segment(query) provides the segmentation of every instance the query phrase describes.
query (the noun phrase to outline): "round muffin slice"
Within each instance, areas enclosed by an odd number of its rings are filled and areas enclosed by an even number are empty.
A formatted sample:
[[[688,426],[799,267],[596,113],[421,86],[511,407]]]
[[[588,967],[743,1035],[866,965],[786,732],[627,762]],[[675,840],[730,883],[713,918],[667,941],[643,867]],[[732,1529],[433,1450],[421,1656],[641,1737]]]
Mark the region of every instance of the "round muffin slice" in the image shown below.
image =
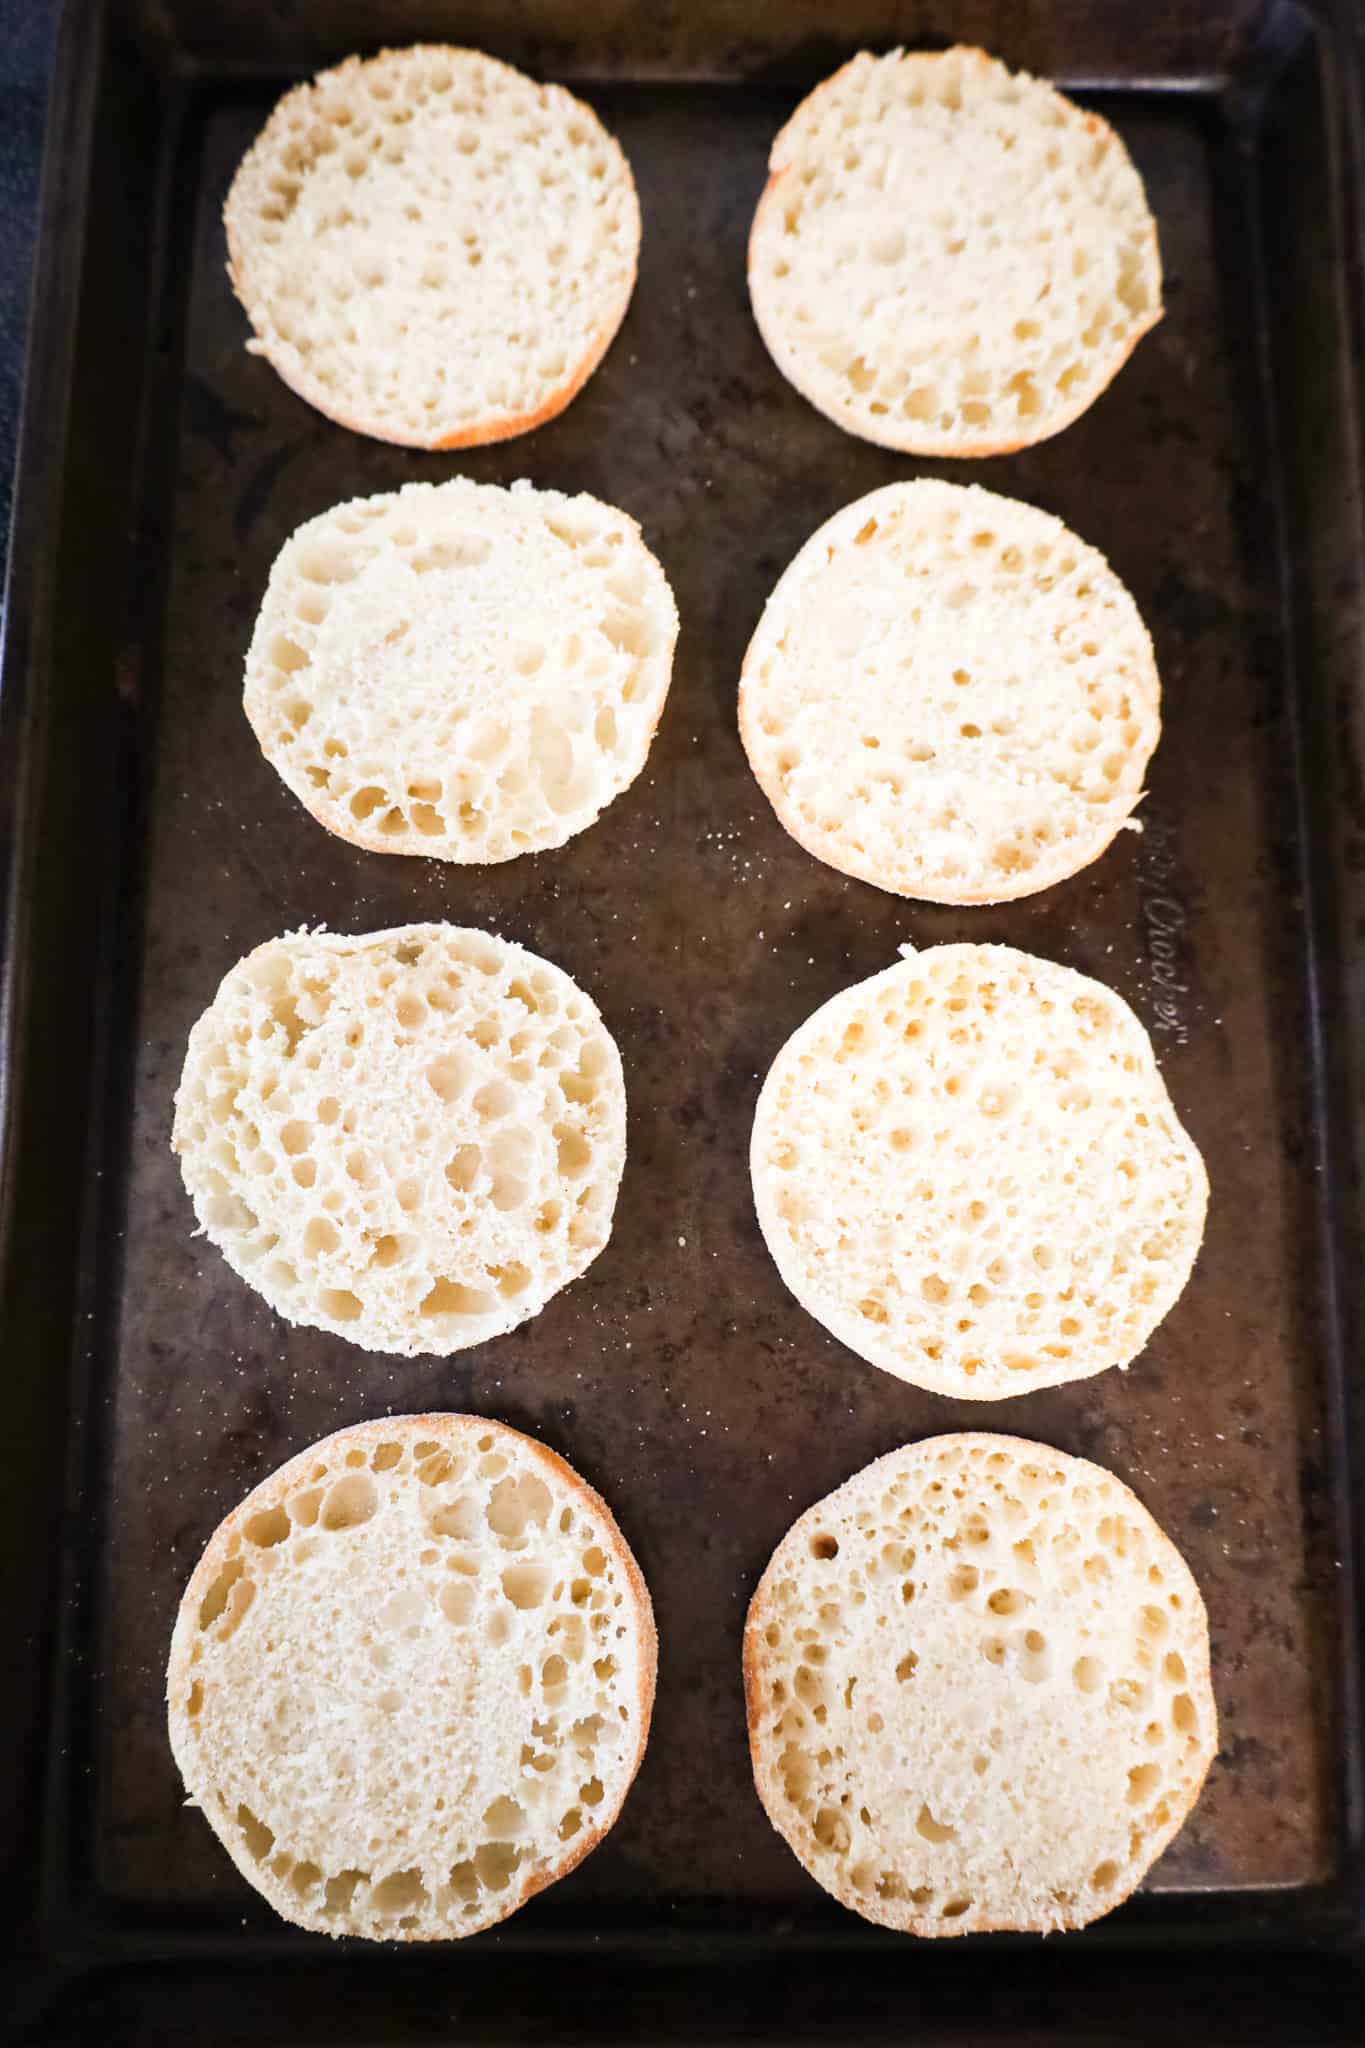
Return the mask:
[[[1019,1438],[971,1433],[934,1438],[879,1458],[802,1516],[780,1542],[752,1598],[742,1656],[755,1786],[769,1818],[808,1872],[841,1903],[875,1923],[924,1936],[1077,1928],[1109,1911],[1133,1890],[1193,1809],[1218,1744],[1207,1619],[1200,1592],[1180,1553],[1129,1489],[1097,1465]]]
[[[862,1358],[917,1386],[962,1398],[997,1399],[1090,1376],[1133,1359],[1184,1289],[1201,1242],[1209,1189],[1202,1158],[1175,1114],[1146,1032],[1119,995],[1083,974],[1004,946],[957,944],[928,949],[833,997],[802,1024],[777,1054],[759,1095],[751,1141],[751,1172],[759,1225],[785,1284],[811,1314]]]
[[[882,488],[843,508],[805,543],[775,586],[744,658],[739,697],[740,732],[753,772],[785,828],[808,852],[842,872],[904,896],[956,905],[1001,902],[1033,894],[1082,869],[1104,852],[1142,797],[1145,771],[1160,734],[1160,686],[1150,637],[1129,593],[1101,555],[1047,512],[978,488],[921,479]]]
[[[778,368],[808,400],[845,430],[885,446],[923,455],[977,457],[1010,451],[1058,433],[1094,402],[1162,312],[1162,278],[1156,231],[1140,178],[1120,138],[1099,116],[1085,113],[1045,81],[1014,73],[979,50],[958,47],[943,53],[859,54],[811,93],[777,135],[751,233],[747,270],[755,319]]]
[[[235,1270],[288,1321],[330,1330],[376,1352],[446,1355],[517,1327],[588,1266],[607,1242],[625,1154],[625,1094],[619,1053],[594,1004],[563,971],[518,945],[478,930],[429,923],[352,937],[307,929],[263,944],[233,967],[192,1031],[176,1100],[172,1141],[199,1224]]]
[[[600,361],[623,319],[635,281],[641,217],[629,164],[592,109],[559,86],[542,85],[479,51],[419,45],[346,62],[285,95],[243,160],[224,205],[230,276],[256,335],[250,346],[310,405],[353,431],[420,448],[455,448],[496,441],[533,429],[565,409]]]
[[[243,1875],[288,1922],[320,1932],[412,1941],[461,1938],[502,1920],[585,1858],[614,1824],[645,1749],[655,1688],[656,1638],[648,1590],[608,1507],[560,1457],[527,1436],[475,1415],[431,1414],[378,1420],[340,1431],[292,1459],[254,1490],[214,1533],[186,1588],[174,1629],[167,1680],[170,1743],[186,1789]]]
[[[590,497],[456,480],[347,502],[305,523],[276,557],[247,658],[243,705],[266,758],[313,816],[335,834],[372,851],[417,854],[459,862],[494,862],[561,845],[591,822],[642,770],[668,691],[678,619],[668,580],[632,518]]]

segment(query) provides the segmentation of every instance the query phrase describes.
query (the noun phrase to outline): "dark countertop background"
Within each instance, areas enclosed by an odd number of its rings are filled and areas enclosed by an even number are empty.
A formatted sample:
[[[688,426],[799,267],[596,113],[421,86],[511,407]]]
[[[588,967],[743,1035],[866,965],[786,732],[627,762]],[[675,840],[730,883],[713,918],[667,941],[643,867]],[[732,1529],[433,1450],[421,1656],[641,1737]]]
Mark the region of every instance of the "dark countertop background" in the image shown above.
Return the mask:
[[[0,559],[7,554],[18,419],[26,334],[44,119],[59,0],[0,0]]]

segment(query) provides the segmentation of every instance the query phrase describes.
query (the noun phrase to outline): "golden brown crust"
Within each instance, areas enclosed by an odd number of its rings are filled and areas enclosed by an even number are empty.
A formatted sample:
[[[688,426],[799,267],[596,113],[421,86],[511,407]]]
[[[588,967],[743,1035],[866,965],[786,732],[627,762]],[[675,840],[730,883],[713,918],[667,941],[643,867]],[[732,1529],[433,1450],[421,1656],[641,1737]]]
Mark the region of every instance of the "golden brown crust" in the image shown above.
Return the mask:
[[[1193,1592],[1204,1620],[1200,1666],[1192,1675],[1192,1688],[1204,1697],[1211,1718],[1204,1766],[1166,1825],[1153,1834],[1151,1850],[1131,1881],[1095,1912],[1061,1912],[1048,1925],[1015,1919],[932,1920],[887,1900],[869,1899],[847,1887],[827,1883],[823,1873],[814,1868],[785,1824],[785,1806],[760,1761],[758,1735],[761,1712],[761,1660],[774,1567],[787,1545],[814,1525],[826,1511],[829,1495],[814,1503],[798,1517],[781,1540],[758,1581],[748,1607],[742,1641],[742,1666],[747,1730],[755,1788],[767,1818],[815,1882],[848,1909],[883,1927],[925,1938],[949,1938],[966,1933],[1072,1931],[1107,1915],[1136,1891],[1148,1871],[1178,1833],[1197,1802],[1218,1747],[1217,1707],[1212,1685],[1210,1645],[1203,1599],[1183,1556],[1132,1489],[1105,1468],[1072,1454],[1064,1454],[1070,1467],[1116,1491],[1136,1516],[1153,1530]],[[926,1439],[887,1453],[843,1482],[846,1486],[905,1458],[908,1452],[937,1450],[954,1441],[1016,1456],[1056,1458],[1055,1447],[999,1432],[965,1431]]]
[[[880,1343],[831,1282],[823,1289],[819,1261],[803,1256],[781,1214],[765,1152],[774,1135],[789,1136],[799,1125],[789,1099],[777,1110],[791,1076],[814,1065],[837,1073],[829,1063],[831,1018],[838,1015],[840,1031],[860,1013],[866,1017],[873,995],[907,975],[909,963],[905,959],[841,991],[810,1012],[775,1053],[759,1090],[750,1142],[751,1187],[761,1237],[785,1286],[804,1310],[854,1356],[908,1384],[952,1398],[992,1403],[1015,1398],[1022,1390],[1008,1371],[966,1374],[957,1363],[936,1361],[912,1343]],[[1189,1179],[1189,1212],[1178,1260],[1140,1304],[1141,1321],[1116,1344],[1062,1347],[1070,1356],[1038,1351],[1026,1374],[1026,1390],[1035,1392],[1126,1367],[1141,1355],[1153,1334],[1179,1302],[1195,1268],[1205,1232],[1210,1191],[1207,1169],[1199,1147],[1176,1113],[1150,1039],[1128,1002],[1116,991],[1070,967],[1000,945],[963,941],[919,950],[901,948],[920,967],[945,954],[1024,966],[1031,979],[1039,977],[1103,1006],[1140,1058],[1142,1100],[1148,1110],[1170,1119],[1162,1171],[1176,1161]],[[952,1344],[956,1312],[950,1310],[937,1331]],[[980,1359],[998,1356],[993,1345]],[[856,1248],[856,1229],[846,1242]]]
[[[770,330],[754,288],[756,245],[776,202],[778,190],[789,168],[779,162],[795,119],[832,90],[867,52],[848,60],[811,92],[779,131],[770,150],[769,175],[756,206],[747,243],[746,272],[752,311],[766,348],[782,375],[815,409],[846,432],[897,452],[928,457],[975,460],[1014,453],[1054,437],[1075,421],[1103,396],[1142,338],[1157,325],[1165,313],[1160,294],[1163,280],[1155,223],[1149,221],[1148,234],[1157,290],[1156,306],[1113,352],[1093,383],[1077,400],[1052,408],[1031,431],[1010,436],[975,440],[924,431],[913,423],[874,429],[870,424],[851,420],[810,389],[797,366],[787,359],[783,338]],[[1091,136],[1110,136],[1126,160],[1128,154],[1120,136],[1101,115],[1082,113],[1082,124]],[[979,68],[996,62],[979,47],[962,45],[941,54],[969,60]],[[947,902],[1006,900],[962,897],[922,899]]]
[[[813,857],[840,873],[908,900],[963,907],[986,906],[1022,900],[1083,872],[1105,853],[1122,830],[1127,829],[1147,793],[1144,789],[1135,794],[1129,809],[1104,835],[1070,842],[1070,858],[1064,841],[1052,860],[1036,860],[1013,884],[988,890],[919,886],[911,891],[886,878],[872,859],[861,860],[840,848],[831,835],[809,831],[783,793],[782,786],[762,765],[763,750],[753,729],[750,702],[751,670],[762,628],[761,618],[750,638],[741,665],[736,722],[749,767],[784,830]],[[1148,760],[1160,742],[1162,729],[1159,685],[1149,713],[1152,729]]]
[[[504,1906],[474,1929],[453,1926],[442,1933],[414,1931],[405,1938],[416,1941],[455,1940],[502,1922],[535,1895],[571,1872],[604,1838],[620,1814],[647,1747],[656,1688],[657,1634],[650,1593],[634,1556],[607,1504],[561,1455],[537,1439],[492,1418],[453,1412],[381,1418],[343,1428],[305,1448],[261,1481],[217,1526],[189,1579],[179,1603],[168,1664],[166,1690],[171,1747],[192,1799],[193,1791],[181,1761],[183,1716],[176,1708],[189,1683],[196,1612],[225,1559],[228,1540],[252,1514],[283,1501],[321,1456],[336,1447],[358,1448],[379,1441],[455,1438],[471,1434],[494,1434],[516,1440],[592,1515],[617,1565],[633,1602],[640,1649],[635,1748],[613,1804],[605,1801],[602,1820],[584,1828],[571,1849],[550,1869],[528,1876],[517,1889],[509,1886]],[[220,1830],[205,1808],[213,1832],[245,1879],[260,1892],[259,1874],[234,1837]],[[316,1930],[315,1921],[287,1913],[273,1896],[271,1908],[294,1924]]]
[[[535,430],[564,411],[600,364],[620,328],[633,293],[639,267],[633,265],[629,283],[616,309],[605,319],[587,355],[538,409],[482,422],[444,437],[405,435],[355,417],[335,406],[319,383],[297,376],[271,342],[271,336],[252,325],[257,342],[253,352],[266,359],[284,384],[313,409],[349,431],[393,445],[435,452],[489,445]],[[238,298],[245,305],[230,263],[228,269]]]
[[[746,685],[753,642],[752,638],[742,663],[738,705],[738,722],[741,741],[752,773],[784,830],[809,854],[834,870],[907,900],[965,907],[996,905],[1032,896],[1084,871],[1106,852],[1122,830],[1127,829],[1147,791],[1139,792],[1128,815],[1117,820],[1106,836],[1085,843],[1077,858],[1056,857],[1050,864],[1039,860],[1013,886],[985,891],[944,889],[943,884],[905,889],[885,877],[871,860],[862,862],[827,847],[823,836],[807,832],[783,794],[780,784],[761,767],[749,723]],[[1160,714],[1154,713],[1153,753],[1160,738]]]
[[[765,345],[782,375],[816,410],[844,431],[896,452],[932,458],[975,460],[1014,453],[1055,437],[1073,423],[1104,395],[1142,338],[1164,317],[1164,307],[1158,306],[1141,326],[1136,327],[1112,356],[1098,383],[1078,401],[1053,410],[1035,430],[1012,438],[975,441],[919,434],[911,426],[903,430],[874,432],[862,425],[855,425],[821,400],[783,358],[755,303],[754,316]]]
[[[393,58],[423,53],[451,60],[474,57],[516,77],[525,77],[514,68],[465,45],[418,44],[401,48],[386,47],[369,58],[352,56],[291,90],[277,104],[237,171],[222,210],[228,250],[227,275],[254,333],[248,350],[265,358],[285,385],[315,410],[347,430],[394,445],[435,452],[489,445],[532,431],[564,411],[601,362],[623,322],[638,276],[640,221],[638,193],[630,164],[615,136],[602,125],[589,105],[559,86],[553,89],[582,110],[599,129],[633,200],[635,229],[629,274],[624,290],[603,318],[584,356],[539,406],[518,413],[498,415],[446,434],[407,434],[339,408],[319,380],[303,375],[286,350],[280,347],[272,326],[259,324],[248,296],[249,252],[242,240],[234,202],[241,174],[255,153],[265,147],[287,111],[300,101],[307,105],[321,84]]]
[[[626,793],[635,783],[646,766],[670,692],[666,689],[655,711],[638,768],[604,802],[592,821],[565,833],[564,838],[551,844],[494,855],[483,853],[467,859],[453,852],[433,852],[428,848],[405,844],[394,845],[393,839],[350,826],[344,829],[307,794],[286,776],[282,759],[269,745],[253,715],[250,703],[244,700],[244,712],[262,754],[289,791],[311,817],[334,836],[367,852],[421,859],[435,859],[462,866],[500,865],[522,857],[523,852],[549,852],[594,825],[608,806]],[[670,679],[680,629],[675,605],[673,628],[667,645],[665,665]],[[626,514],[621,513],[643,548],[648,548],[638,522]]]

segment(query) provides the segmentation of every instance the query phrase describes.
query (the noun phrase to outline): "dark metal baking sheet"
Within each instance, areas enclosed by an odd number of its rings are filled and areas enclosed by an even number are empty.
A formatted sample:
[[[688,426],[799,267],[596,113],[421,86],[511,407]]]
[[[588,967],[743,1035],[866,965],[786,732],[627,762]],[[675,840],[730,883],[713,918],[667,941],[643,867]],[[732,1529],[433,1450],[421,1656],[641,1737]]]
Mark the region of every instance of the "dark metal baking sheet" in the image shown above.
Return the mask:
[[[1361,546],[1355,476],[1354,82],[1348,41],[1331,20],[1286,6],[1189,20],[1057,5],[1023,35],[967,6],[964,27],[1080,86],[1120,128],[1145,178],[1161,232],[1169,313],[1100,403],[1060,438],[1017,456],[957,467],[910,461],[841,435],[782,382],[747,309],[743,248],[772,133],[799,94],[859,40],[886,46],[918,26],[891,6],[834,41],[814,8],[746,36],[703,9],[670,53],[655,22],[633,76],[629,23],[538,4],[516,38],[449,10],[443,30],[577,77],[632,159],[646,223],[638,288],[617,343],[569,412],[536,434],[491,450],[429,456],[355,438],[309,411],[254,357],[224,273],[220,205],[236,161],[296,64],[435,27],[405,19],[318,44],[318,11],[257,8],[257,26],[183,5],[126,20],[86,6],[68,17],[25,437],[0,729],[8,810],[7,1352],[32,1438],[24,1490],[49,1538],[15,1595],[40,1647],[15,1694],[36,1763],[16,1792],[18,1841],[41,1838],[40,1930],[68,1960],[275,1960],[326,1946],[277,1925],[182,1802],[164,1735],[161,1673],[179,1588],[220,1515],[285,1456],[350,1420],[432,1406],[494,1413],[551,1441],[610,1499],[652,1585],[662,1641],[658,1706],[648,1756],[617,1829],[576,1875],[461,1956],[577,1952],[876,1956],[899,1945],[827,1902],[767,1826],[748,1779],[737,1649],[747,1592],[794,1513],[886,1448],[946,1428],[1003,1427],[1097,1459],[1132,1484],[1188,1556],[1209,1601],[1223,1744],[1202,1801],[1137,1900],[1078,1941],[1107,1946],[1253,1933],[1343,1936],[1358,1924],[1360,1855],[1349,1348],[1354,1342],[1356,1082],[1346,1025],[1362,934],[1352,897]],[[947,1401],[904,1386],[848,1355],[786,1295],[756,1232],[744,1160],[758,1079],[792,1027],[830,994],[915,945],[971,936],[1022,945],[1100,976],[1136,1005],[1212,1176],[1209,1235],[1186,1295],[1130,1371],[998,1404]],[[630,1100],[629,1157],[613,1241],[586,1276],[519,1333],[446,1361],[395,1362],[280,1323],[198,1239],[167,1142],[187,1029],[241,952],[304,921],[354,931],[434,916],[493,927],[548,954],[592,991],[623,1051]],[[968,478],[1046,506],[1110,556],[1152,626],[1166,695],[1144,824],[1083,875],[1019,906],[959,912],[904,903],[820,867],[782,833],[748,773],[734,728],[737,667],[768,588],[807,533],[852,496],[918,472]],[[593,491],[633,512],[670,574],[683,620],[672,694],[645,775],[590,831],[557,852],[482,871],[366,854],[327,837],[262,763],[240,709],[241,660],[272,557],[294,526],[341,498],[459,474]]]

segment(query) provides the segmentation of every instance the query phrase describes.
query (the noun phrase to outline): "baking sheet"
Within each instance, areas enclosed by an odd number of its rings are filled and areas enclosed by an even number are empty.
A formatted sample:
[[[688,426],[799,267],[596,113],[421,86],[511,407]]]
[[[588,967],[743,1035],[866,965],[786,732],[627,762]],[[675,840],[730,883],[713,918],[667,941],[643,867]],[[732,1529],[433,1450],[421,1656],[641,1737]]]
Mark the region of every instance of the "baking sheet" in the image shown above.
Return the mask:
[[[645,217],[640,283],[605,364],[560,420],[502,447],[432,456],[364,441],[314,415],[254,356],[224,273],[220,205],[238,159],[285,82],[207,73],[173,95],[147,332],[155,356],[134,505],[132,624],[118,669],[128,792],[106,899],[111,920],[79,1331],[89,1399],[75,1478],[63,1753],[53,1772],[65,1833],[48,1866],[55,1897],[103,1934],[246,1956],[296,1943],[247,1889],[182,1796],[163,1733],[163,1663],[180,1588],[217,1520],[282,1459],[349,1421],[435,1406],[494,1414],[551,1442],[609,1499],[652,1587],[660,1635],[659,1697],[648,1754],[620,1821],[600,1851],[486,1942],[492,1945],[741,1936],[869,1948],[889,1940],[827,1901],[767,1825],[748,1778],[738,1647],[747,1594],[793,1516],[869,1460],[907,1439],[968,1427],[1004,1428],[1100,1461],[1130,1483],[1189,1558],[1210,1610],[1223,1746],[1196,1811],[1135,1902],[1085,1939],[1194,1927],[1278,1893],[1307,1899],[1341,1876],[1356,1736],[1341,1720],[1342,1559],[1312,1030],[1318,968],[1295,836],[1299,732],[1282,581],[1283,508],[1263,352],[1264,280],[1244,137],[1222,97],[1183,78],[1087,96],[1120,129],[1145,179],[1161,235],[1168,313],[1103,399],[1060,438],[1013,457],[957,466],[908,459],[845,437],[786,386],[758,340],[744,290],[744,245],[770,142],[799,85],[590,81],[583,87],[632,160]],[[994,1404],[946,1400],[900,1384],[846,1352],[787,1295],[758,1237],[745,1162],[751,1112],[765,1067],[795,1025],[836,990],[891,963],[899,944],[998,939],[1068,963],[1115,986],[1151,1030],[1178,1112],[1206,1155],[1213,1187],[1207,1239],[1186,1293],[1131,1370]],[[592,993],[622,1049],[630,1106],[628,1162],[612,1242],[586,1275],[514,1335],[446,1360],[394,1361],[280,1322],[199,1238],[169,1148],[171,1101],[189,1028],[234,960],[265,938],[307,922],[353,932],[432,917],[491,927],[548,955]],[[956,911],[904,902],[822,868],[782,832],[747,770],[734,723],[738,663],[769,588],[805,537],[843,503],[884,483],[921,473],[975,481],[1046,507],[1110,556],[1154,633],[1166,722],[1142,823],[1082,875],[1016,906]],[[558,851],[483,870],[364,853],[326,835],[260,758],[240,709],[241,664],[272,557],[295,526],[343,498],[456,475],[591,491],[631,511],[672,579],[682,620],[672,693],[645,773],[590,831]]]
[[[311,414],[253,357],[224,273],[220,201],[268,101],[208,111],[197,156],[163,664],[146,738],[155,751],[139,1009],[115,1324],[97,1870],[110,1895],[239,1906],[244,1887],[180,1792],[165,1743],[159,1674],[182,1581],[221,1514],[285,1456],[347,1421],[430,1406],[494,1413],[552,1441],[612,1500],[653,1588],[663,1653],[650,1751],[619,1827],[573,1882],[577,1901],[728,1897],[748,1916],[823,1903],[761,1815],[748,1778],[738,1663],[739,1619],[756,1575],[795,1512],[895,1443],[950,1428],[1003,1427],[1099,1460],[1131,1484],[1186,1552],[1209,1604],[1224,1743],[1201,1804],[1148,1883],[1161,1889],[1311,1883],[1329,1857],[1313,1655],[1320,1628],[1305,1541],[1304,1467],[1319,1461],[1307,1231],[1293,903],[1266,831],[1280,766],[1274,595],[1235,516],[1262,459],[1229,293],[1236,267],[1217,243],[1211,140],[1184,108],[1122,108],[1119,119],[1160,221],[1170,312],[1103,401],[1054,444],[970,467],[971,479],[1046,506],[1110,556],[1152,627],[1163,680],[1165,726],[1143,824],[1084,874],[1021,905],[958,912],[905,903],[824,869],[784,836],[749,774],[734,728],[738,663],[769,587],[807,533],[849,498],[908,474],[967,475],[877,450],[838,433],[781,381],[758,340],[744,294],[744,236],[785,98],[728,90],[616,90],[593,98],[634,164],[646,227],[633,309],[604,368],[561,421],[494,451],[428,456],[360,441]],[[757,1083],[789,1031],[829,994],[893,961],[897,946],[970,938],[1017,944],[1099,976],[1128,997],[1153,1035],[1178,1109],[1208,1159],[1213,1189],[1208,1237],[1186,1294],[1132,1370],[998,1404],[954,1402],[901,1385],[842,1349],[787,1296],[756,1233],[745,1156]],[[167,1145],[170,1104],[189,1026],[240,953],[304,922],[355,932],[431,917],[488,926],[549,955],[592,991],[623,1051],[630,1101],[629,1160],[611,1245],[585,1277],[519,1333],[448,1360],[396,1362],[281,1323],[199,1239]],[[239,706],[243,652],[273,556],[295,526],[342,498],[460,474],[594,492],[636,515],[675,585],[682,623],[674,687],[644,778],[565,849],[484,871],[364,853],[326,838],[261,761]]]

